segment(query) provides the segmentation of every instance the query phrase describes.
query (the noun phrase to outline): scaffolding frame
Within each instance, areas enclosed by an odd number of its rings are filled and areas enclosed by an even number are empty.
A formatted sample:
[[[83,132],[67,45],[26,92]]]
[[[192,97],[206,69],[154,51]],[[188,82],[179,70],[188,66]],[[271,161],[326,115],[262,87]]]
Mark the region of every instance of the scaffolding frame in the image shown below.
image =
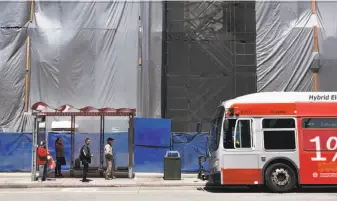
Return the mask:
[[[110,111],[104,112],[104,109],[98,112],[82,112],[84,111],[76,112],[64,112],[60,111],[52,112],[40,112],[42,111],[33,112],[32,114],[34,118],[34,125],[32,139],[32,163],[31,180],[36,182],[37,160],[38,134],[39,134],[39,123],[44,119],[46,119],[46,117],[65,116],[71,117],[71,156],[70,171],[70,175],[73,176],[74,170],[74,154],[75,120],[75,116],[85,116],[89,117],[100,116],[100,163],[99,167],[100,175],[101,177],[103,175],[104,153],[103,149],[104,145],[104,137],[105,131],[104,125],[106,116],[110,117],[113,116],[125,116],[129,117],[128,140],[128,178],[131,179],[133,178],[134,153],[134,119],[136,111],[135,109],[131,109],[121,108],[123,109],[118,109],[112,112]],[[45,134],[45,138],[49,136]],[[110,108],[104,108],[108,110]],[[48,131],[45,129],[45,133]]]
[[[233,98],[241,94],[245,89],[245,93],[253,93],[257,91],[256,78],[256,49],[255,2],[241,1],[182,1],[176,2],[166,1],[164,4],[163,40],[162,83],[162,117],[172,117],[172,132],[184,132],[193,131],[197,122],[202,119],[211,115],[208,111],[211,106],[221,101]],[[186,94],[187,103],[175,100],[172,104],[167,104],[170,100],[175,98],[176,94]],[[183,48],[184,58],[179,60],[182,53],[174,50]],[[204,68],[204,63],[198,61],[208,61],[208,68]],[[242,80],[249,83],[242,86]],[[207,124],[203,131],[210,129]],[[182,62],[172,62],[172,60],[177,59]],[[224,84],[220,87],[216,84],[220,82]],[[184,110],[184,114],[175,112]],[[174,81],[174,88],[169,88]],[[199,104],[199,100],[203,100],[203,104]],[[198,90],[205,88],[209,90]]]

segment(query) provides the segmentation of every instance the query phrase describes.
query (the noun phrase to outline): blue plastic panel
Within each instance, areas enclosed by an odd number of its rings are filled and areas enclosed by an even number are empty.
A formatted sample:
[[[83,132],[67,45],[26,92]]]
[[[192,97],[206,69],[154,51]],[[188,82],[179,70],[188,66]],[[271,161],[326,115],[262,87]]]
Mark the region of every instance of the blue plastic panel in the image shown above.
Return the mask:
[[[142,118],[135,118],[135,137],[134,144],[137,145],[147,146],[166,147],[170,147],[171,141],[171,120],[167,119]]]
[[[202,155],[204,156],[206,155],[208,139],[208,134],[201,133],[195,134],[197,133],[174,133],[176,134],[172,134],[172,150],[175,150],[179,152],[181,157],[182,167],[182,171],[185,172],[194,172],[198,171],[199,167],[199,161],[198,157]],[[203,165],[206,170],[208,169],[208,161],[207,161],[203,163]]]
[[[30,171],[32,156],[31,157],[32,148],[31,150],[32,135],[28,133],[0,133],[0,171],[3,172]],[[172,134],[172,150],[178,150],[182,159],[182,170],[185,172],[194,172],[198,170],[198,155],[206,155],[207,139],[207,134],[195,134]],[[164,155],[170,148],[162,148],[143,146],[135,146],[135,172],[162,172]],[[116,154],[116,166],[128,166],[128,135],[126,131],[121,133],[105,134],[106,139],[111,136],[115,139],[113,146],[113,148]],[[99,134],[94,133],[90,134],[81,134],[77,133],[75,136],[75,149],[74,158],[78,157],[78,152],[81,146],[83,146],[85,138],[89,137],[92,140],[91,149],[94,155],[92,166],[99,167]],[[55,157],[54,144],[57,136],[61,136],[65,144],[65,153],[67,161],[67,166],[62,168],[65,169],[70,165],[70,134],[64,133],[65,134],[49,133],[49,148],[53,157]],[[206,170],[209,164],[204,163]],[[42,133],[40,139],[44,138]]]
[[[32,135],[25,133],[0,133],[0,171],[4,172],[31,171],[32,149]]]
[[[31,171],[32,149],[32,136],[30,133],[26,134],[22,133],[0,133],[0,171],[3,172]],[[124,167],[128,166],[128,132],[119,132],[117,133],[113,133],[105,134],[105,142],[108,137],[114,138],[113,149],[114,149],[116,158],[115,159],[116,167]],[[91,146],[91,150],[94,156],[92,162],[91,166],[99,167],[100,144],[99,139],[99,134],[81,134],[77,133],[75,136],[74,159],[78,158],[79,150],[83,145],[85,138],[90,137],[92,142]],[[64,143],[65,151],[65,156],[67,165],[62,167],[63,171],[69,169],[70,161],[70,133],[64,133],[60,134],[58,133],[48,133],[48,147],[53,157],[56,158],[55,147],[55,141],[58,137],[62,137]],[[44,134],[40,134],[39,138],[40,140],[44,139]]]
[[[166,153],[166,152],[170,150],[169,148],[156,148],[139,146],[135,146],[134,161],[134,171],[137,172],[143,172],[156,173],[160,172],[162,173],[164,169],[164,157]]]

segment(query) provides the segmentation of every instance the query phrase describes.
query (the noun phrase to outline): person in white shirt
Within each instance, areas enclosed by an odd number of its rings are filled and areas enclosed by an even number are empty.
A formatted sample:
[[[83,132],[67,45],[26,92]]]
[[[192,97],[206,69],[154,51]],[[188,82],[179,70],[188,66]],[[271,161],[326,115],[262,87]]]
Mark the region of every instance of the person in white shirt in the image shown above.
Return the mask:
[[[105,173],[105,178],[106,180],[110,180],[115,178],[114,173],[115,168],[114,161],[114,155],[112,147],[112,144],[114,139],[112,138],[108,138],[107,141],[107,143],[104,148],[106,161],[107,165],[107,169]]]

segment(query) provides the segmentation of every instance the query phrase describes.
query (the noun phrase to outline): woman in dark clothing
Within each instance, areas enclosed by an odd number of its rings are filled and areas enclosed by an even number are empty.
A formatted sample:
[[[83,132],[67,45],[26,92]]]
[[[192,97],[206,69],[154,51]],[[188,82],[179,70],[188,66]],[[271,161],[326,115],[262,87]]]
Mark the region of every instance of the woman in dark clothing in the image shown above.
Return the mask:
[[[56,177],[63,177],[63,175],[61,173],[61,167],[62,165],[66,165],[66,162],[64,152],[64,146],[61,137],[58,137],[55,142],[56,159],[55,176]]]

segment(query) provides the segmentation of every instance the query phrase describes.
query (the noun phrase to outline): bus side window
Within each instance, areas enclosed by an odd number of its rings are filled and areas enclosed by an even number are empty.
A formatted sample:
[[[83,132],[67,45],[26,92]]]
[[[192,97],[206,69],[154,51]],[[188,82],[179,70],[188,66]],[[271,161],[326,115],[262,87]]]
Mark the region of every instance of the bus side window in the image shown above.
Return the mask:
[[[251,120],[246,120],[248,119],[241,120],[239,119],[237,123],[237,126],[235,130],[235,133],[233,133],[233,137],[235,141],[234,144],[235,148],[251,148],[252,144],[251,133]]]

